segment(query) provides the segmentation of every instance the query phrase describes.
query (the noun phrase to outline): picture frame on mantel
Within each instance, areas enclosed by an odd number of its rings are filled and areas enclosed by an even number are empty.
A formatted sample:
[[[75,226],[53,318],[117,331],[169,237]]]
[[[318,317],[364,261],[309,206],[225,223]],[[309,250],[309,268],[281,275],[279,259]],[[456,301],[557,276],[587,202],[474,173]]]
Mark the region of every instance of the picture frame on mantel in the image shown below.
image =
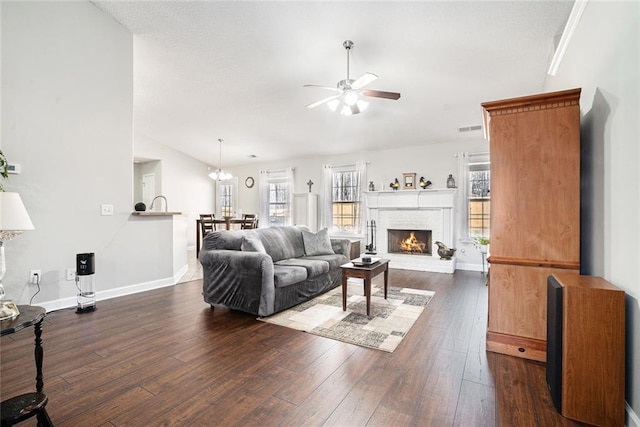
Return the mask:
[[[412,190],[416,188],[416,178],[417,174],[415,173],[403,173],[403,190]]]

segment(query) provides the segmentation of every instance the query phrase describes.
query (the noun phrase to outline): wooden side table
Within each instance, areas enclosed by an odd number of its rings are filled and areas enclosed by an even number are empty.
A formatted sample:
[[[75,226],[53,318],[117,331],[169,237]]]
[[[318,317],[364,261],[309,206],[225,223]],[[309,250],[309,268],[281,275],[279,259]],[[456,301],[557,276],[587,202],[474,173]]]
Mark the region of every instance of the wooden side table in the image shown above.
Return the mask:
[[[360,278],[364,280],[364,292],[366,300],[366,315],[370,317],[371,280],[381,273],[384,273],[384,298],[387,299],[388,281],[388,259],[381,259],[374,264],[367,266],[356,266],[351,262],[341,265],[342,273],[342,289],[343,311],[346,311],[347,287],[347,282],[349,277],[356,278]]]
[[[30,326],[34,326],[35,340],[35,348],[34,352],[36,368],[36,392],[23,394],[0,402],[1,422],[2,427],[14,425],[35,415],[38,421],[38,426],[54,427],[45,409],[48,399],[46,395],[43,391],[43,376],[42,372],[43,358],[43,352],[41,335],[42,333],[41,325],[46,315],[46,311],[43,307],[24,305],[18,305],[20,315],[13,319],[5,320],[0,322],[1,331],[0,336],[11,334],[19,331]]]

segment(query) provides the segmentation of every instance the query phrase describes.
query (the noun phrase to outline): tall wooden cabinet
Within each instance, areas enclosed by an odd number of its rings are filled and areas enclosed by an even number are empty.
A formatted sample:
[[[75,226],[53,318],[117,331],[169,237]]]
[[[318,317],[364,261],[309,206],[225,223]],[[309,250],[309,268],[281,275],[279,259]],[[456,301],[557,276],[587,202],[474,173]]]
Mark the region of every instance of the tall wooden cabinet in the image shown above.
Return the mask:
[[[580,236],[580,120],[579,102],[580,89],[563,91],[483,103],[485,127],[490,143],[491,163],[491,237],[488,326],[487,331],[487,350],[542,361],[546,359],[546,283],[548,275],[564,272],[579,274]]]

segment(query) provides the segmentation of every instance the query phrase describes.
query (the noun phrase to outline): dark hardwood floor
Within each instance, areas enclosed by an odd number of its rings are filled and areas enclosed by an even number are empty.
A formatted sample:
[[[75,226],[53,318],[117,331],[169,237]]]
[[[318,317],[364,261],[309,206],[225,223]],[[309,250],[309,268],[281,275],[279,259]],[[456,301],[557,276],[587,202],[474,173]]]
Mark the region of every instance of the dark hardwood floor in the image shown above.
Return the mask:
[[[78,315],[71,309],[48,313],[43,326],[45,392],[49,395],[48,412],[55,426],[233,426],[541,426],[580,425],[560,416],[553,407],[545,384],[544,364],[485,352],[484,336],[486,328],[487,292],[481,273],[458,271],[454,275],[390,270],[390,286],[435,290],[436,294],[411,331],[394,353],[372,350],[257,321],[254,316],[222,309],[211,310],[201,297],[201,280],[100,302],[96,312]],[[0,387],[2,399],[35,389],[32,328],[0,338]],[[32,418],[21,425],[37,425]]]

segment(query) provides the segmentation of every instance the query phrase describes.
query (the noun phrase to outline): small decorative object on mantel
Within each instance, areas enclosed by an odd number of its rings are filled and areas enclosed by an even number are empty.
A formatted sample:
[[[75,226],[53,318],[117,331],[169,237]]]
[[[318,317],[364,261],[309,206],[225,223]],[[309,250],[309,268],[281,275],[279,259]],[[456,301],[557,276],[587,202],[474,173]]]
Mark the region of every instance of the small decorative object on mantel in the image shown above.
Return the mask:
[[[403,173],[403,190],[411,190],[415,189],[416,183],[416,173]]]
[[[307,184],[309,187],[309,193],[313,192],[312,191],[312,187],[314,184],[312,180],[310,179],[307,183]]]
[[[397,178],[395,178],[394,182],[390,183],[390,188],[392,188],[395,192],[400,186],[400,184]]]
[[[455,180],[452,175],[453,174],[449,174],[449,175],[446,182],[447,186],[447,188],[456,188],[456,185]]]
[[[428,180],[425,181],[424,177],[420,177],[419,185],[422,189],[426,189],[428,187],[432,185],[432,182]]]
[[[369,184],[369,188],[368,186],[369,191],[375,191],[375,188],[374,181],[370,181]]]
[[[439,259],[444,260],[451,260],[451,259],[454,254],[456,250],[455,248],[449,248],[441,242],[437,241],[435,243],[438,247],[438,251],[437,251],[441,258]]]

